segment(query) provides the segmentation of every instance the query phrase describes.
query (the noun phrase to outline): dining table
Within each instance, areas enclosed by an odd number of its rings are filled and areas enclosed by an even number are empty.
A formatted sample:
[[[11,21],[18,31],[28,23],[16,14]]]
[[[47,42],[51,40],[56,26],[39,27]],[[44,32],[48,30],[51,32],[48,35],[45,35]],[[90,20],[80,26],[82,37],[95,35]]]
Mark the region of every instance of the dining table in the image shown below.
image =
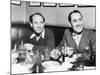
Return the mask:
[[[34,52],[32,50],[30,51],[26,50],[22,51],[19,52],[21,53],[19,57],[19,53],[17,52],[16,51],[17,51],[16,49],[14,53],[13,51],[12,56],[13,56],[11,60],[13,60],[13,58],[15,62],[11,62],[11,70],[11,74],[27,74],[40,73],[44,73],[57,72],[70,71],[74,71],[87,70],[91,70],[89,69],[95,70],[96,68],[96,66],[87,66],[83,63],[85,63],[85,60],[83,60],[85,58],[79,58],[82,60],[76,60],[76,58],[74,58],[75,55],[71,56],[73,57],[66,56],[67,57],[63,56],[65,61],[62,61],[63,58],[61,58],[62,56],[63,55],[61,55],[59,59],[56,60],[52,58],[49,54],[50,54],[48,49],[47,48],[44,52],[44,54],[42,54],[38,51],[40,50],[38,50]],[[31,56],[32,59],[30,64],[28,61],[26,64],[26,58],[28,58],[27,55],[31,55],[29,57],[29,61]],[[18,61],[17,59],[19,59],[22,61]],[[27,51],[27,53],[23,53],[26,51]],[[25,60],[23,60],[21,59],[25,58]],[[16,59],[17,61],[15,61],[15,59],[16,57]],[[26,55],[26,57],[23,56]]]
[[[11,65],[12,69],[11,67],[11,73],[14,74],[26,74],[39,73],[44,73],[57,72],[70,71],[75,71],[78,70],[76,71],[85,70],[95,70],[96,68],[96,66],[84,66],[84,69],[78,69],[80,68],[76,66],[76,63],[72,63],[68,62],[59,63],[58,61],[48,60],[47,61],[43,61],[40,63],[33,64],[19,63],[13,64]],[[74,67],[75,66],[77,67]]]

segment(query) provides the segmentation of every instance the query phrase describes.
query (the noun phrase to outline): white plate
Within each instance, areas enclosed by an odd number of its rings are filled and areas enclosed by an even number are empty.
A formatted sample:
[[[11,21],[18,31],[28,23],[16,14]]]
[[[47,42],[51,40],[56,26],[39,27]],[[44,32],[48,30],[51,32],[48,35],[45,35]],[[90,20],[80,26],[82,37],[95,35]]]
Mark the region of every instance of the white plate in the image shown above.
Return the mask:
[[[61,63],[63,64],[61,66],[58,62],[54,61],[45,61],[47,62],[43,62],[42,64],[45,68],[44,72],[51,72],[64,71],[69,71],[67,70],[73,66],[74,65],[68,62]]]
[[[62,66],[54,66],[47,68],[43,71],[46,72],[56,72],[59,71],[57,72],[62,71],[64,70],[60,67]]]
[[[55,61],[46,61],[41,64],[46,68],[48,68],[56,66],[60,66],[60,63],[59,63]]]

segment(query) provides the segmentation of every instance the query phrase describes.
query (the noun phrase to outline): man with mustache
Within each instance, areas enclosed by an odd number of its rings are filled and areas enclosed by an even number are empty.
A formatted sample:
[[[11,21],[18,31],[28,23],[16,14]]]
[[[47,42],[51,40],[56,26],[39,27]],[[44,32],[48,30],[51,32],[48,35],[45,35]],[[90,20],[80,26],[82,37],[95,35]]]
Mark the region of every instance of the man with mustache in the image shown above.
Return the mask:
[[[95,54],[96,48],[96,33],[94,31],[84,28],[83,17],[80,11],[76,10],[75,10],[71,12],[68,17],[68,20],[71,25],[71,28],[65,30],[64,34],[63,39],[58,47],[62,48],[66,43],[66,51],[67,49],[66,53],[65,52],[64,50],[61,50],[62,54],[68,54],[66,55],[71,56],[74,54],[77,54],[73,56],[75,56],[75,58],[82,57],[84,57],[85,60],[90,60],[91,56],[92,52],[93,53]],[[73,49],[73,53],[72,51]]]

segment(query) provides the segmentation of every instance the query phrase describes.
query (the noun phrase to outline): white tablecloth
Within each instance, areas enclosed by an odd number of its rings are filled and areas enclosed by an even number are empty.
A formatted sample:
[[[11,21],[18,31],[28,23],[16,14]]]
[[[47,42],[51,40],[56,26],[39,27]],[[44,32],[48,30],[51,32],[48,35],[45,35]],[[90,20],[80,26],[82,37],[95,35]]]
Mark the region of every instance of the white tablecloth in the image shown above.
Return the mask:
[[[55,72],[59,71],[57,72],[62,71],[69,71],[67,70],[73,66],[73,64],[66,62],[65,62],[60,65],[58,62],[54,61],[47,61],[41,64],[45,67],[44,73],[45,72]],[[24,65],[20,64],[12,64],[12,74],[16,74],[27,73],[32,73],[28,70],[34,65],[30,64],[22,64]],[[84,66],[84,70],[91,70],[89,69],[93,70],[91,69],[97,69],[94,67],[90,67]]]
[[[32,67],[32,64],[22,64],[24,65],[20,64],[12,64],[12,74],[16,74],[27,73],[32,73],[28,70]]]

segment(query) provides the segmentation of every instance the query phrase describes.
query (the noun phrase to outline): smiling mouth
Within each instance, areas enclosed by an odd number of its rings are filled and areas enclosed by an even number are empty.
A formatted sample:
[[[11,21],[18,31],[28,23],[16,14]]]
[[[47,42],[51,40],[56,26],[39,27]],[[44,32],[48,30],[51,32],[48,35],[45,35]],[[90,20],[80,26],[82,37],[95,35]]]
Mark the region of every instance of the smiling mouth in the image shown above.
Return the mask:
[[[83,25],[78,25],[75,27],[81,27]]]
[[[40,30],[43,28],[39,27],[36,29]]]
[[[82,28],[82,25],[78,25],[78,26],[75,27],[77,28]]]
[[[37,29],[38,31],[42,31],[42,29]]]

